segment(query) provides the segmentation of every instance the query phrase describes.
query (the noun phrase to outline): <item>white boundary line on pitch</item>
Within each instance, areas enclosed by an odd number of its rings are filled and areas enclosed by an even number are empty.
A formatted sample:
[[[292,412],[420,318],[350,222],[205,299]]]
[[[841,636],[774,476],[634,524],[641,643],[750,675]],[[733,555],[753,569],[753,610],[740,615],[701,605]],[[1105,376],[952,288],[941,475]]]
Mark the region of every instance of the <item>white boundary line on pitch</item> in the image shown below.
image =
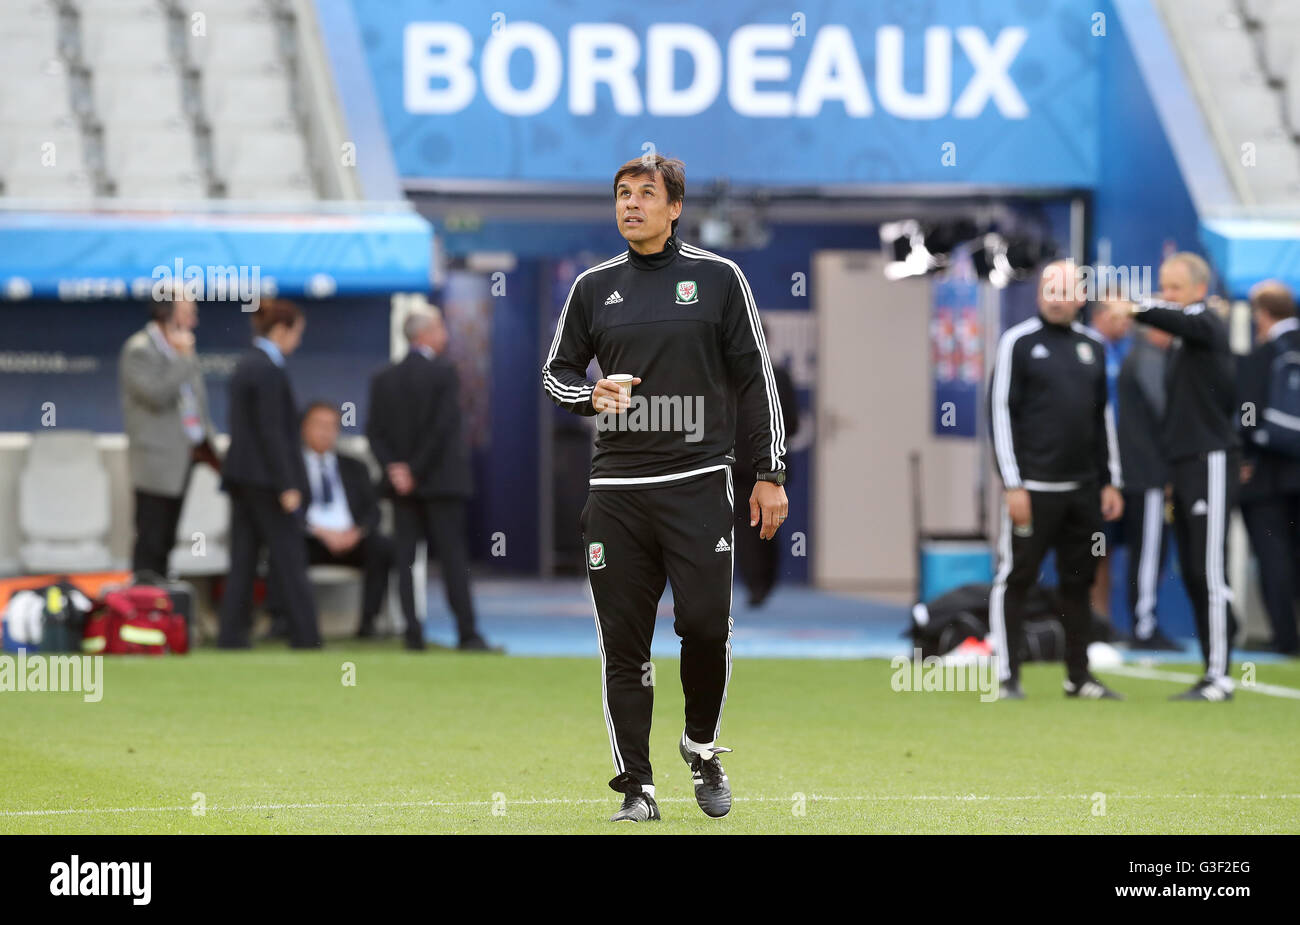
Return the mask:
[[[992,802],[1060,800],[1093,801],[1095,794],[983,795],[973,793],[945,795],[851,795],[845,796],[810,794],[803,797],[810,802],[872,802],[876,801],[965,802]],[[467,801],[431,801],[412,801],[359,803],[298,803],[254,804],[239,806],[207,806],[204,812],[236,813],[272,810],[414,808],[419,807],[455,808],[499,805],[499,801],[487,800]],[[153,807],[119,807],[0,811],[0,818],[75,815],[151,813],[193,813],[193,805]],[[1300,793],[1260,794],[1131,794],[1105,793],[1107,800],[1300,800]],[[506,806],[608,804],[610,799],[532,798],[500,801]],[[798,798],[793,794],[789,796],[736,797],[734,802],[793,802]],[[658,803],[694,803],[694,798],[678,797],[657,798]]]
[[[1111,673],[1143,679],[1187,683],[1194,683],[1202,679],[1200,675],[1166,671],[1136,666],[1121,665],[1093,669],[1099,673]],[[1235,691],[1244,690],[1283,698],[1300,700],[1300,689],[1255,682],[1249,685],[1238,683],[1233,687]]]

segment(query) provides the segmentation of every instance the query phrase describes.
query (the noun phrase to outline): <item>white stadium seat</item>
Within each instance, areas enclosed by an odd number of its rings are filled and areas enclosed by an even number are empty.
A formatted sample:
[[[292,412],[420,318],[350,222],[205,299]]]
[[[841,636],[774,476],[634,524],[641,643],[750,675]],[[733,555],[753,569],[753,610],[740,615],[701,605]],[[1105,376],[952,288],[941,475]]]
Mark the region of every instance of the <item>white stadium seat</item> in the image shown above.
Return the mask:
[[[221,491],[219,476],[207,465],[198,465],[193,469],[177,529],[176,545],[169,556],[169,571],[180,576],[197,576],[224,575],[229,569],[230,559],[228,539],[230,517],[228,497]],[[196,555],[194,537],[196,533],[202,534],[201,555]]]
[[[116,16],[106,14],[83,18],[80,34],[81,60],[93,71],[121,69],[135,69],[170,63],[175,60],[168,20],[155,6],[153,15]]]
[[[319,198],[309,178],[305,174],[277,179],[251,176],[245,177],[237,177],[227,180],[227,198],[233,200],[264,202],[281,202],[286,203],[311,201]]]
[[[53,69],[23,77],[10,75],[0,83],[0,123],[7,127],[14,125],[40,126],[66,124],[72,119],[68,74],[62,69]]]
[[[34,573],[103,570],[113,565],[105,540],[110,524],[109,476],[100,458],[94,435],[87,431],[54,431],[34,433],[19,481],[19,526],[24,539],[19,554],[23,567]]]
[[[203,82],[202,97],[207,118],[212,125],[282,128],[294,128],[289,82],[282,75],[236,76],[213,75]]]
[[[188,127],[143,127],[109,124],[104,129],[105,166],[109,174],[115,178],[198,172],[194,136]]]
[[[170,172],[147,176],[135,175],[118,176],[114,180],[116,198],[137,200],[192,201],[208,198],[208,188],[206,183],[197,172]]]
[[[251,74],[270,71],[283,72],[287,70],[287,57],[274,22],[228,22],[209,22],[206,34],[199,36],[191,34],[187,36],[190,61],[206,75]]]
[[[101,72],[95,75],[94,86],[95,109],[101,121],[106,124],[123,125],[158,125],[185,126],[187,122],[179,74],[168,65],[155,70],[139,71],[115,71]]]
[[[308,159],[305,145],[300,134],[292,130],[257,132],[231,128],[224,131],[219,125],[215,130],[214,149],[217,171],[226,179],[246,177],[266,179],[299,175],[307,172]]]
[[[54,200],[63,203],[88,204],[97,196],[93,178],[85,170],[60,171],[42,171],[27,173],[14,173],[3,176],[4,196],[27,199]]]
[[[12,175],[46,175],[55,177],[81,171],[84,166],[83,143],[81,133],[74,128],[15,127],[0,134],[0,176],[7,180]]]

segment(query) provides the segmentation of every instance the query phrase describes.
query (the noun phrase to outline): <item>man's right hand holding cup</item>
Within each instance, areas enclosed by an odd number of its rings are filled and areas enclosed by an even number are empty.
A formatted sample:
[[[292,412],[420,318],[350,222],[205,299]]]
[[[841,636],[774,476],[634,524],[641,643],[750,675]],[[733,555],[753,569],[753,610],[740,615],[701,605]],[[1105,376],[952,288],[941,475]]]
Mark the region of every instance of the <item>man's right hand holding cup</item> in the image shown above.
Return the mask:
[[[630,407],[631,393],[631,387],[640,384],[642,380],[638,377],[631,377],[630,379],[617,381],[606,378],[598,380],[592,392],[592,404],[597,412],[623,413]]]

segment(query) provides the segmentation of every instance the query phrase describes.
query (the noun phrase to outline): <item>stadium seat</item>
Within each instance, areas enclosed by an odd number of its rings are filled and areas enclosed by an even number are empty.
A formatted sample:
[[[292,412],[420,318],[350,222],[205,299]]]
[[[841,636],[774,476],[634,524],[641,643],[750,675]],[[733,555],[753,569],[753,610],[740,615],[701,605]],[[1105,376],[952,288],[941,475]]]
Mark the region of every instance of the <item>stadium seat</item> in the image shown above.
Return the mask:
[[[192,131],[187,127],[149,126],[145,127],[111,124],[104,127],[105,166],[110,176],[119,181],[126,178],[172,176],[190,174],[199,175],[195,139]]]
[[[80,61],[93,72],[108,71],[116,69],[134,69],[171,63],[175,60],[169,22],[158,6],[146,3],[130,7],[130,13],[116,9],[83,14],[80,30]]]
[[[4,183],[5,195],[29,198],[64,198],[83,199],[94,195],[94,185],[85,168],[82,135],[77,129],[64,126],[47,128],[35,127],[18,127],[0,136],[0,180]]]
[[[109,476],[100,458],[94,434],[89,431],[66,431],[34,433],[19,480],[19,525],[23,538],[19,553],[22,566],[32,573],[94,571],[111,568],[112,558],[105,540],[110,524]]]
[[[203,83],[202,97],[206,118],[212,125],[252,128],[292,129],[295,124],[288,81],[277,75],[243,76],[231,75],[221,79],[211,78]]]
[[[7,127],[16,125],[39,126],[70,125],[73,118],[68,76],[63,68],[49,68],[25,75],[9,74],[0,83],[0,123]]]
[[[287,53],[281,43],[278,28],[274,22],[236,21],[229,22],[218,20],[207,24],[206,35],[188,34],[187,39],[190,62],[211,79],[224,79],[225,75],[247,75],[262,72],[287,72]]]
[[[214,142],[216,170],[226,183],[228,198],[301,200],[316,198],[309,172],[306,147],[298,132],[290,130],[259,132],[248,132],[219,127]]]
[[[230,518],[228,497],[220,490],[220,476],[205,464],[193,468],[177,530],[176,545],[169,555],[169,573],[184,577],[198,577],[222,575],[229,571],[230,557],[228,545]],[[202,556],[195,553],[195,534],[203,534]]]
[[[104,124],[141,126],[146,125],[184,126],[188,125],[179,74],[170,64],[149,70],[131,71],[107,71],[96,74],[94,80],[95,111]]]

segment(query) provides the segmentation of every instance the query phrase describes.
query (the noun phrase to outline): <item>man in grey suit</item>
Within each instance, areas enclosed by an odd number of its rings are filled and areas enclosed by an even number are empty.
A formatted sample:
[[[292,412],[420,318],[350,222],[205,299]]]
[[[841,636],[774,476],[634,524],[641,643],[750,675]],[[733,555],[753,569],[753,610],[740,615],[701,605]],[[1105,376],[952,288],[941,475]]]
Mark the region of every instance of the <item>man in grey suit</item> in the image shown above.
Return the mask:
[[[198,323],[198,308],[193,302],[181,300],[154,301],[151,321],[127,340],[120,354],[119,377],[125,431],[129,441],[128,462],[134,491],[136,535],[132,560],[133,570],[165,576],[192,464],[197,461],[220,467],[211,442],[213,432],[206,395],[195,352],[194,330]]]

